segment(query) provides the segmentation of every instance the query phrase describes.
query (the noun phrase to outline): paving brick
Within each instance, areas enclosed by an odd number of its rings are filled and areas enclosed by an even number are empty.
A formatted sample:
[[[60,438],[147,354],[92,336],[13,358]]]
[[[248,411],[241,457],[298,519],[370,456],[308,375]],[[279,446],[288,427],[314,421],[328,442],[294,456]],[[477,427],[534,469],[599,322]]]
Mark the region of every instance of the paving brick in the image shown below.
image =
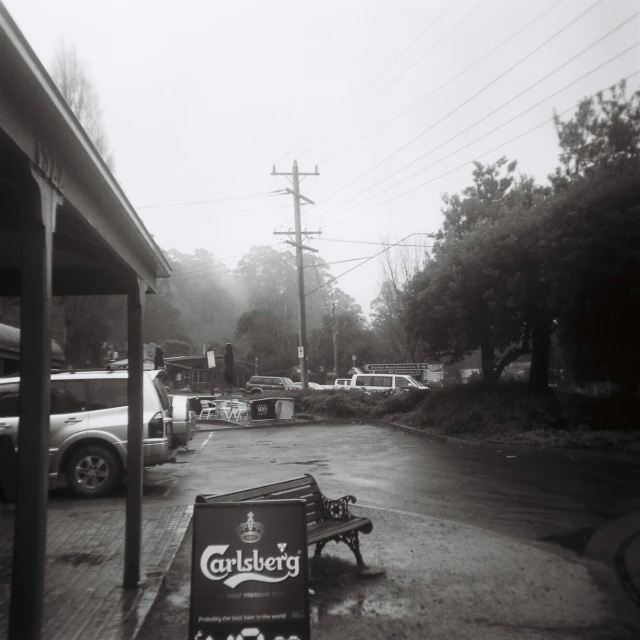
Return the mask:
[[[191,517],[192,506],[171,506],[143,505],[141,562],[142,576],[138,589],[126,591],[121,587],[124,561],[125,517],[124,503],[122,510],[79,512],[49,509],[47,516],[47,539],[42,640],[77,640],[91,638],[106,640],[130,640],[135,637],[154,601],[162,581],[184,536]],[[10,597],[14,512],[11,508],[0,508],[0,638],[7,635]]]

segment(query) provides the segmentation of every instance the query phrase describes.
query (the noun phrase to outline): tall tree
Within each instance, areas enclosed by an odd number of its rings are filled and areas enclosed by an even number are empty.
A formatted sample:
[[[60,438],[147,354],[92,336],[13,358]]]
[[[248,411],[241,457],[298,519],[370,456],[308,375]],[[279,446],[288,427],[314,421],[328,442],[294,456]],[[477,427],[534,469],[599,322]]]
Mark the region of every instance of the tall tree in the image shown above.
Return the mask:
[[[422,273],[413,281],[410,292],[412,324],[435,358],[458,360],[472,351],[480,348],[484,380],[497,381],[505,367],[520,356],[537,350],[548,354],[551,320],[546,311],[546,300],[540,277],[540,267],[537,255],[537,227],[535,209],[548,196],[548,191],[539,187],[529,178],[515,175],[516,164],[503,158],[491,165],[476,164],[473,174],[473,184],[458,195],[444,197],[444,222],[434,256]],[[546,388],[547,379],[543,374],[535,385]]]
[[[550,285],[552,312],[557,323],[560,345],[578,381],[601,380],[616,381],[628,396],[636,392],[640,378],[635,356],[640,348],[638,329],[640,319],[640,90],[628,97],[625,84],[621,83],[608,92],[583,100],[573,118],[565,122],[555,117],[561,149],[560,166],[551,178],[556,192],[546,218],[545,275]]]
[[[81,61],[74,45],[65,41],[60,41],[55,51],[51,72],[51,76],[65,100],[92,141],[98,151],[111,171],[115,168],[113,156],[110,150],[103,122],[103,114],[98,93],[89,78],[84,65]]]
[[[426,346],[419,332],[415,331],[409,320],[409,312],[410,298],[409,283],[426,265],[428,258],[427,247],[420,246],[407,249],[401,247],[395,248],[393,256],[389,250],[382,254],[383,280],[379,294],[371,304],[372,318],[372,326],[377,336],[384,357],[393,361],[406,362],[421,362],[426,354]]]
[[[122,334],[122,321],[126,316],[126,306],[124,298],[114,300],[105,296],[64,298],[65,315],[69,324],[66,348],[70,364],[81,367],[86,365],[99,366],[103,365],[104,345],[109,342],[123,344],[127,341]],[[65,42],[60,42],[56,50],[51,70],[51,76],[64,98],[109,168],[113,171],[113,157],[108,147],[98,95],[89,78],[74,46]]]

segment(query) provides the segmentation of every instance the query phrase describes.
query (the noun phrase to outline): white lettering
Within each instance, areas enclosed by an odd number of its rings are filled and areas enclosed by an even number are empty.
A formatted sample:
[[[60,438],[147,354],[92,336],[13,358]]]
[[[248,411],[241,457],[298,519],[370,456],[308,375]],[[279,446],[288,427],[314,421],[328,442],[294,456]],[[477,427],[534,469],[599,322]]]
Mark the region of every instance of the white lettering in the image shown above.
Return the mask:
[[[300,557],[283,555],[265,557],[261,557],[257,549],[253,549],[251,556],[244,556],[242,550],[237,550],[235,558],[227,558],[223,557],[229,547],[228,545],[210,545],[204,551],[200,560],[200,567],[203,574],[207,579],[219,581],[224,579],[224,584],[232,588],[244,582],[251,580],[270,583],[282,582],[290,577],[297,577],[300,572]],[[279,573],[286,571],[283,575],[274,576],[264,575],[275,571]],[[230,575],[234,570],[238,572],[234,575]]]

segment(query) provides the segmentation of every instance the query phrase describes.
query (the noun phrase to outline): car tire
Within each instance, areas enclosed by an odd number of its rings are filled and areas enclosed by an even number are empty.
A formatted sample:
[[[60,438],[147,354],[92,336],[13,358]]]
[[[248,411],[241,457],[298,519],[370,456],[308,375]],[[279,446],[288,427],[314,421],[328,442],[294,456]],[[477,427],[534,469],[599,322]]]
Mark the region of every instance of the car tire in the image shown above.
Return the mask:
[[[101,446],[88,446],[76,450],[71,456],[67,465],[66,474],[70,489],[77,495],[83,497],[101,497],[107,495],[120,483],[122,473],[114,454],[106,448]]]
[[[252,389],[251,391],[251,395],[258,395],[263,393],[261,389]]]

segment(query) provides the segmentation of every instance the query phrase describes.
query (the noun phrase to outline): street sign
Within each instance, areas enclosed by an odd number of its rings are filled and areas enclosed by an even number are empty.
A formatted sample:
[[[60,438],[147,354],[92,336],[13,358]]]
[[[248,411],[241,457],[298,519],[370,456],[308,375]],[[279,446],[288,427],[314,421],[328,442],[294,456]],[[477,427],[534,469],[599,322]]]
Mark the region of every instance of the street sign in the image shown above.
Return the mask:
[[[356,354],[352,355],[352,360],[355,364],[356,360],[356,355],[354,355]]]
[[[208,368],[211,369],[216,367],[215,356],[215,352],[212,350],[210,350],[206,352]]]
[[[412,375],[421,373],[421,371],[425,371],[429,368],[427,363],[387,363],[383,364],[365,364],[363,368],[367,372],[382,372],[402,374]]]
[[[426,377],[428,382],[435,383],[441,383],[444,379],[444,371],[442,363],[437,365],[429,365]]]
[[[306,506],[305,500],[270,500],[265,501],[195,504],[193,520],[193,543],[189,640],[220,640],[250,638],[257,640],[310,640],[308,588]]]
[[[303,346],[299,346],[298,349],[298,358],[300,359],[304,358],[304,348]]]

